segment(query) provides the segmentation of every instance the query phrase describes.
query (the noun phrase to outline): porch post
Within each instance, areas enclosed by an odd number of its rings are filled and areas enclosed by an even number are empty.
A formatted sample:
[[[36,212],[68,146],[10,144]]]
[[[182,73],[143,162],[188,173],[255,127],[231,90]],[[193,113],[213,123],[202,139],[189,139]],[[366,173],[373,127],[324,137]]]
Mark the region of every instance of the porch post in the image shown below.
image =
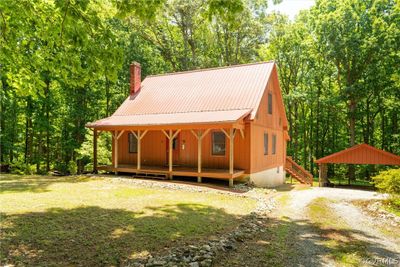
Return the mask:
[[[173,145],[172,130],[169,130],[169,137],[170,135],[169,142],[169,172],[172,172],[172,165],[173,161],[172,156],[173,158],[173,153],[172,148],[173,150]]]
[[[324,186],[327,181],[327,164],[325,163],[320,163],[319,166],[319,187]]]
[[[229,160],[229,172],[233,177],[234,169],[234,145],[235,129],[233,128],[231,128],[229,132],[230,149]],[[229,180],[229,186],[232,187],[233,185],[233,178],[232,176]]]
[[[192,133],[196,138],[198,142],[198,175],[197,180],[200,184],[202,181],[201,173],[202,169],[202,140],[209,131],[209,129],[208,129],[203,132],[200,130],[197,131],[197,133],[193,130],[191,130]]]
[[[115,174],[118,174],[117,167],[118,169],[118,140],[122,135],[124,132],[124,130],[122,130],[119,134],[117,130],[115,130],[113,135],[114,139],[114,162]]]
[[[93,132],[93,173],[97,173],[97,163],[98,165],[97,158],[97,140],[98,134],[96,129],[94,129]]]
[[[201,183],[202,181],[201,173],[202,165],[201,167],[202,159],[202,139],[201,134],[202,134],[200,130],[198,132],[198,139],[197,137],[198,145],[198,175],[197,179],[198,183]]]
[[[139,129],[138,131],[136,139],[137,137],[137,170],[140,170],[141,168],[141,133]]]
[[[141,141],[143,137],[144,137],[147,132],[147,130],[146,130],[143,132],[142,133],[139,129],[136,137],[137,139],[137,146],[138,144],[137,151],[137,169],[140,170],[141,168]]]
[[[118,131],[114,131],[114,136],[113,134],[114,138],[114,164],[115,174],[118,174],[117,170],[118,166],[118,137],[117,139],[118,135]]]
[[[172,165],[173,161],[172,157],[173,155],[172,151],[173,143],[174,138],[178,135],[181,130],[182,129],[179,129],[174,132],[176,133],[173,133],[173,130],[169,130],[168,134],[165,130],[161,130],[168,139],[169,141],[169,148],[168,163],[169,167],[170,179],[172,179],[172,173],[171,175],[172,169]]]

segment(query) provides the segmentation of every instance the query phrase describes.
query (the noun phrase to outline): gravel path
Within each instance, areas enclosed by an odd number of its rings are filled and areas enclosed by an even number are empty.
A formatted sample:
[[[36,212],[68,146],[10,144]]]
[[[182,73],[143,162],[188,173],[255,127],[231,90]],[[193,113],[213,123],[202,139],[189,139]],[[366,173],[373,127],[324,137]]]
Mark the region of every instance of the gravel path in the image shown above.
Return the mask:
[[[366,245],[368,251],[372,257],[370,261],[364,262],[365,266],[374,266],[374,260],[385,259],[392,259],[390,266],[400,266],[400,240],[386,234],[377,227],[376,220],[363,212],[357,207],[350,203],[354,200],[361,200],[382,199],[383,196],[374,192],[349,189],[323,188],[313,188],[304,190],[295,190],[288,192],[281,192],[277,194],[277,199],[285,197],[286,199],[282,205],[277,207],[273,215],[276,218],[286,218],[294,224],[294,234],[296,241],[295,245],[301,252],[294,263],[294,265],[301,266],[341,266],[337,262],[333,261],[330,255],[329,248],[322,244],[327,238],[320,235],[320,231],[311,223],[311,218],[308,217],[308,205],[318,198],[325,198],[329,200],[329,207],[338,219],[344,221],[352,231],[347,233],[358,242],[359,241]]]

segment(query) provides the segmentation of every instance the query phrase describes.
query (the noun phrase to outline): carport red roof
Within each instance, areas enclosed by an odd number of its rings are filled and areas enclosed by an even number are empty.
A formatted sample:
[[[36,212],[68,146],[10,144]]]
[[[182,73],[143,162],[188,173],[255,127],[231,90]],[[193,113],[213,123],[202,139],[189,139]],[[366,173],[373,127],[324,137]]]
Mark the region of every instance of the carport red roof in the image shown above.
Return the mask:
[[[333,163],[356,164],[370,164],[393,165],[400,165],[400,156],[384,151],[374,147],[367,144],[359,144],[347,149],[338,152],[319,159],[314,162],[319,163]]]

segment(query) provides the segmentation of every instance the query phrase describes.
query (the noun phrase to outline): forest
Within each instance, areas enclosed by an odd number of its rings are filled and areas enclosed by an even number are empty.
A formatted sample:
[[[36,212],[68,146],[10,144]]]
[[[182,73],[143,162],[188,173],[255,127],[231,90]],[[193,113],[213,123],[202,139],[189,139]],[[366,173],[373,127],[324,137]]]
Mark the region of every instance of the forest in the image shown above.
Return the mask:
[[[1,163],[20,173],[45,173],[55,170],[64,173],[74,173],[89,170],[92,158],[92,132],[85,127],[86,123],[111,115],[129,93],[129,65],[133,60],[142,64],[142,77],[154,74],[272,60],[276,61],[288,119],[291,139],[288,145],[288,154],[317,176],[316,159],[359,143],[367,143],[393,153],[400,154],[400,0],[317,0],[311,9],[301,11],[293,20],[282,14],[269,12],[268,7],[281,1],[240,0],[1,0],[0,5],[0,37]],[[331,167],[330,174],[367,177],[381,167],[367,166]],[[110,136],[102,134],[99,141],[99,163],[110,161]]]

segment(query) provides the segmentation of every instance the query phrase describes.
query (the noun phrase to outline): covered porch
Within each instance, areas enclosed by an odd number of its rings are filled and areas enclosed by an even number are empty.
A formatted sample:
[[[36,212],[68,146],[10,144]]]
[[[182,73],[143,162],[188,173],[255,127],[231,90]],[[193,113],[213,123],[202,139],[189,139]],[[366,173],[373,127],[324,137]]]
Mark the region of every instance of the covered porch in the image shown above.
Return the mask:
[[[167,178],[172,179],[173,176],[199,177],[199,173],[197,167],[181,166],[174,166],[172,171],[170,172],[168,166],[151,166],[145,165],[138,169],[137,165],[133,164],[119,164],[117,168],[112,165],[105,165],[96,167],[99,170],[103,170],[112,172],[116,172],[133,173],[139,176],[153,177],[159,174],[163,175]],[[234,169],[232,174],[224,169],[206,168],[202,168],[200,175],[205,178],[226,179],[234,179],[239,177],[244,174],[244,170]]]
[[[235,143],[242,142],[245,138],[245,126],[242,117],[240,121],[234,121],[230,123],[185,125],[169,125],[169,127],[155,126],[133,126],[93,127],[93,171],[103,170],[116,173],[120,172],[127,173],[131,173],[139,177],[147,177],[164,176],[168,179],[172,179],[175,176],[197,177],[197,181],[201,183],[203,177],[207,178],[224,179],[229,181],[229,186],[233,186],[233,180],[240,177],[245,174],[245,169],[235,166]],[[210,157],[210,151],[204,152],[204,139],[208,137],[208,143],[211,138],[211,133],[216,131],[222,133],[226,141],[226,155],[222,156],[230,163],[224,168],[210,166],[209,162],[213,160],[220,160],[221,156]],[[111,133],[113,141],[113,164],[105,166],[98,166],[97,157],[97,138],[101,132],[107,132]],[[180,133],[184,134],[190,142],[186,141],[186,146],[191,146],[192,152],[195,151],[195,155],[190,155],[193,164],[176,164],[174,157],[176,157],[174,148],[176,139]],[[165,162],[143,162],[143,141],[158,143],[160,136],[164,136],[165,144],[155,144],[155,150],[161,150],[166,152],[165,158]],[[119,149],[128,149],[118,144],[126,134],[130,134],[136,141],[137,149],[134,160],[128,162],[119,158]],[[208,165],[203,163],[206,158],[208,161]],[[158,138],[154,139],[154,134],[158,134]]]

